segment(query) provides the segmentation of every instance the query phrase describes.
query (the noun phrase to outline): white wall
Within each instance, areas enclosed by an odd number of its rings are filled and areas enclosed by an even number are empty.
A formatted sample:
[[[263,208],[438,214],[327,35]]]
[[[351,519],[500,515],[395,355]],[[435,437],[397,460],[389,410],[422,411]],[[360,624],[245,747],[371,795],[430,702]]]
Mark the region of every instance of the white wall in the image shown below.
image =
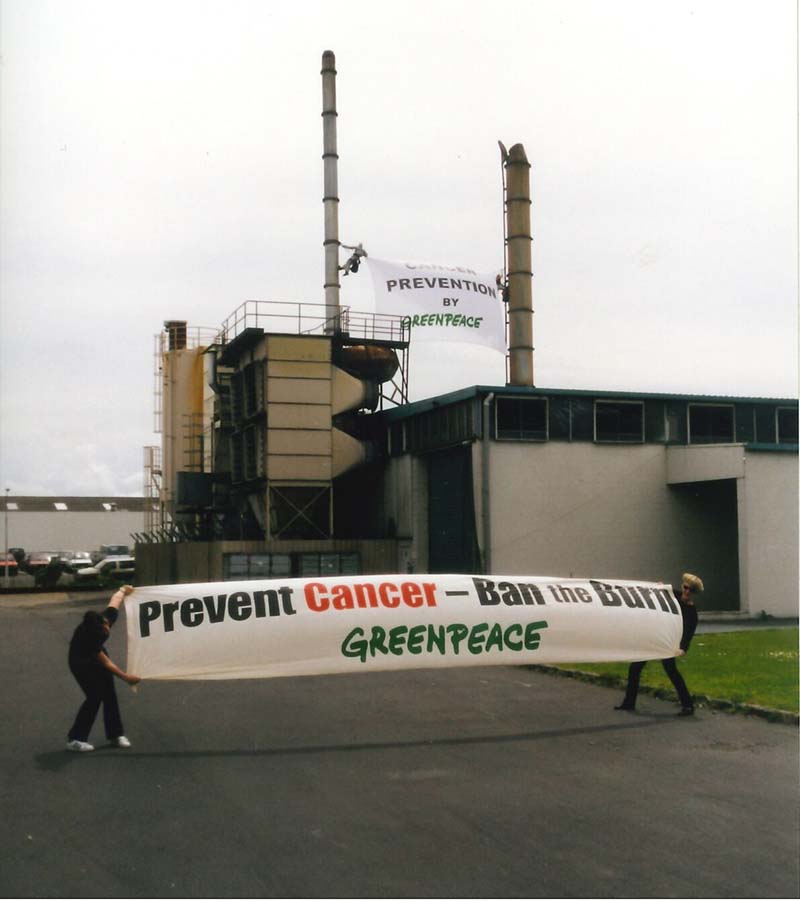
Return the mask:
[[[795,454],[748,451],[746,456],[745,477],[739,484],[739,523],[742,582],[742,607],[755,616],[763,611],[773,616],[796,617],[798,613],[798,464]]]
[[[120,510],[105,512],[78,512],[68,511],[36,512],[14,511],[8,513],[8,546],[21,547],[27,551],[69,550],[96,551],[103,544],[125,544],[132,548],[134,543],[130,533],[144,531],[144,513]]]
[[[606,446],[585,442],[492,442],[489,448],[491,552],[491,570],[494,574],[571,576],[589,578],[640,578],[677,584],[685,571],[698,572],[707,584],[699,609],[785,616],[798,616],[798,478],[796,454],[745,452],[744,447],[689,448],[697,454],[676,454],[664,445]],[[384,512],[396,520],[398,536],[412,536],[417,572],[427,570],[427,474],[425,459],[407,455],[389,460],[384,483]],[[472,450],[478,541],[483,546],[481,487],[482,446],[477,441]]]
[[[680,525],[665,481],[665,447],[660,445],[604,446],[582,442],[515,443],[493,442],[490,449],[491,497],[492,569],[496,573],[590,577],[638,578],[673,582],[680,579],[682,570],[679,555],[672,550]]]

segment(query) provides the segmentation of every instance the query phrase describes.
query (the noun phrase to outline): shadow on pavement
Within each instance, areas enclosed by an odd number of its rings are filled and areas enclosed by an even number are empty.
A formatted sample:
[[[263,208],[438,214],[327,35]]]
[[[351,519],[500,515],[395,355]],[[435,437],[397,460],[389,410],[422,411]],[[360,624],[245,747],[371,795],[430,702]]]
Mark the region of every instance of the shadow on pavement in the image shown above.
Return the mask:
[[[609,732],[635,730],[679,722],[674,714],[633,714],[633,721],[622,723],[503,735],[467,736],[387,742],[373,742],[232,750],[161,751],[141,752],[100,746],[93,752],[80,754],[64,750],[43,752],[34,756],[38,768],[56,773],[77,760],[120,758],[149,759],[195,759],[264,757],[358,752],[363,751],[493,744],[538,741],[573,736],[587,736]]]

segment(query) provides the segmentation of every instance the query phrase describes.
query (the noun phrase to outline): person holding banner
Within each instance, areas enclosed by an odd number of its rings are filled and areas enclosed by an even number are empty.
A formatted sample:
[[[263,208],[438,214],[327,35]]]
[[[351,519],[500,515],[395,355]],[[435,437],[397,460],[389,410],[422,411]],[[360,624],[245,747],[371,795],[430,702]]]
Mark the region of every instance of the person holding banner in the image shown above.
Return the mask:
[[[99,709],[102,704],[106,736],[112,745],[119,748],[130,748],[130,741],[125,737],[114,682],[115,676],[133,686],[141,681],[139,677],[123,672],[107,655],[104,645],[126,596],[134,590],[131,585],[124,585],[113,595],[103,613],[88,610],[73,634],[69,647],[68,662],[70,670],[86,697],[68,734],[67,749],[76,752],[93,751],[94,747],[88,743],[88,737]]]
[[[692,597],[704,590],[703,581],[697,576],[686,572],[682,577],[681,591],[673,590],[679,604],[683,621],[682,634],[678,656],[685,656],[688,650],[698,622],[698,614]],[[662,665],[677,693],[682,706],[678,716],[689,716],[694,714],[694,705],[692,697],[676,665],[676,657],[662,660]],[[646,665],[646,661],[630,663],[626,691],[623,702],[614,709],[634,711],[642,671]]]

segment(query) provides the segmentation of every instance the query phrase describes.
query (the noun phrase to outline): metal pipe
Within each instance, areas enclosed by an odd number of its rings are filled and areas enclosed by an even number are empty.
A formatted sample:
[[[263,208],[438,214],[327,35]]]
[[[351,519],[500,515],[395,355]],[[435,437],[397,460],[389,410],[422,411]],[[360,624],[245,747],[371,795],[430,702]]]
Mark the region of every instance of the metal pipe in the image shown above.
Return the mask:
[[[516,144],[509,149],[505,164],[507,175],[507,200],[506,204],[508,261],[509,370],[509,384],[519,386],[533,386],[532,288],[530,166],[522,144]]]
[[[339,275],[338,170],[335,55],[332,51],[325,51],[322,56],[323,129],[324,201],[325,297],[326,314],[325,333],[332,334],[338,330],[340,280]]]
[[[10,568],[8,559],[9,555],[8,524],[8,509],[10,488],[6,488],[5,491],[5,579],[4,577],[6,591],[9,587],[9,572]]]
[[[482,508],[481,512],[483,541],[483,573],[491,573],[491,528],[490,505],[490,439],[491,435],[490,422],[491,405],[495,396],[494,392],[490,392],[483,401],[482,408],[482,446],[481,467],[482,499],[481,504]]]

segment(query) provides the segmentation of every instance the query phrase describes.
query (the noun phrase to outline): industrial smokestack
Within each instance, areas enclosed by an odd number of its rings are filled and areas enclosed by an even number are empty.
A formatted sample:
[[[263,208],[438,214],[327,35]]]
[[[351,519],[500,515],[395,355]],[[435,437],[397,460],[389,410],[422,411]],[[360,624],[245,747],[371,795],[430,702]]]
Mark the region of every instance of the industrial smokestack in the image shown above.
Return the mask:
[[[516,386],[533,386],[532,291],[530,166],[522,144],[514,144],[504,156],[507,179],[506,216],[508,256],[509,375],[509,384]]]
[[[324,198],[325,297],[326,319],[325,332],[331,334],[338,330],[340,308],[339,303],[340,282],[339,277],[338,162],[336,118],[336,83],[335,54],[331,51],[325,51],[322,56],[323,130]]]

